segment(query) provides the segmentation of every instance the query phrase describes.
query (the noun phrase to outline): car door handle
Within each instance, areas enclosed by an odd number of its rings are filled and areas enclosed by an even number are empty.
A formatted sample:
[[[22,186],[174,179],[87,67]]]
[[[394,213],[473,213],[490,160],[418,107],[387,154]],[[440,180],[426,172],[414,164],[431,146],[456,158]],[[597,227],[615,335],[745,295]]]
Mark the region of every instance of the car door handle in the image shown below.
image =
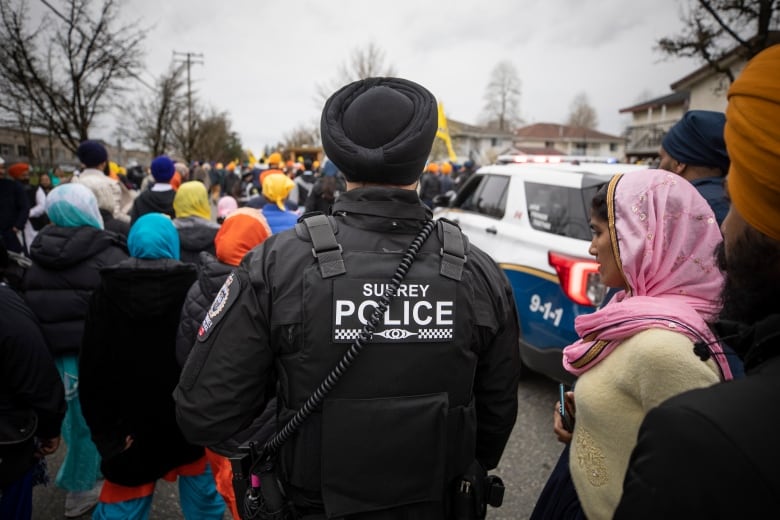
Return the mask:
[[[485,229],[485,231],[488,233],[496,235],[497,233],[497,229],[494,227],[490,227]]]

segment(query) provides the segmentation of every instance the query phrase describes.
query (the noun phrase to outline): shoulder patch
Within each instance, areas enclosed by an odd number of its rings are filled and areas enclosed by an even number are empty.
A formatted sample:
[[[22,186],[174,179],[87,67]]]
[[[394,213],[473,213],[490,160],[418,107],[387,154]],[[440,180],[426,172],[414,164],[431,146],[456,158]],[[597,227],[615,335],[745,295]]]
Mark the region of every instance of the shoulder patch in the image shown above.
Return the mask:
[[[197,334],[197,340],[202,342],[209,338],[210,333],[227,311],[237,299],[241,289],[239,279],[234,272],[231,272],[218,292],[207,312]]]

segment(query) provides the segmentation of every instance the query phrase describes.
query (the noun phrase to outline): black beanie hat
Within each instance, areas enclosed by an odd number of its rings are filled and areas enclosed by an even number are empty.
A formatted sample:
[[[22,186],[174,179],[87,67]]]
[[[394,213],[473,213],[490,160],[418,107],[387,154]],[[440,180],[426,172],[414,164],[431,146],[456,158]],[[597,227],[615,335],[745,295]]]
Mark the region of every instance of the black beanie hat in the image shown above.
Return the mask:
[[[321,136],[325,154],[339,169],[349,181],[399,185],[412,184],[418,180],[430,153],[438,126],[438,113],[436,99],[429,91],[420,85],[404,79],[376,77],[357,81],[343,87],[329,98],[324,107],[321,120]]]

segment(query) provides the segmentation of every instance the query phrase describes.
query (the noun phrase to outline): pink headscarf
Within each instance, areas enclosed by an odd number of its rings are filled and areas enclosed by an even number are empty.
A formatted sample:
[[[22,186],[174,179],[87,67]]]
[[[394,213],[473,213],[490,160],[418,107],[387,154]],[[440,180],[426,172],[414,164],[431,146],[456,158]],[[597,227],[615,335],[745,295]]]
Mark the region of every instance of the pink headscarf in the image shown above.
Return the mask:
[[[714,252],[722,237],[711,208],[705,200],[689,182],[670,172],[659,170],[650,170],[612,177],[607,194],[609,232],[615,257],[629,290],[620,292],[604,307],[591,314],[581,315],[575,319],[575,328],[581,339],[565,348],[563,352],[563,365],[570,372],[579,375],[599,363],[626,339],[643,330],[657,328],[676,331],[685,335],[695,342],[705,340],[720,369],[724,380],[731,379],[732,375],[722,349],[707,325],[719,310],[720,292],[725,281],[716,263]]]

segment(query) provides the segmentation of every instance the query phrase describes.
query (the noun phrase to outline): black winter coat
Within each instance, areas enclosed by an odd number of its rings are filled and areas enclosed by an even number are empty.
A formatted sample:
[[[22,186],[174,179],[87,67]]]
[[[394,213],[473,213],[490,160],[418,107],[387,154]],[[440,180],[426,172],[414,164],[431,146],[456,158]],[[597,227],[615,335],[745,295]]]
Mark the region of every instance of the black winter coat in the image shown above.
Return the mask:
[[[135,199],[129,213],[131,221],[131,225],[139,218],[145,214],[157,212],[167,214],[173,219],[176,215],[173,206],[173,202],[176,194],[176,190],[154,191],[150,189],[146,189],[139,194]]]
[[[27,303],[40,322],[42,332],[53,355],[77,354],[80,348],[88,303],[92,292],[100,283],[100,269],[117,264],[128,257],[125,243],[121,237],[111,232],[90,227],[64,227],[49,225],[40,231],[31,245],[30,255],[34,263],[27,271],[22,282],[22,292]]]
[[[173,260],[144,260],[132,258],[102,272],[101,283],[90,301],[79,365],[80,379],[80,396],[83,412],[95,443],[103,458],[101,470],[109,481],[127,486],[135,486],[156,480],[175,467],[195,461],[204,454],[203,448],[186,443],[176,423],[172,392],[179,378],[180,369],[175,357],[175,340],[179,317],[186,292],[196,277],[196,267]],[[127,435],[133,438],[132,446],[123,451]]]
[[[58,436],[66,408],[63,386],[53,360],[49,352],[35,317],[19,295],[7,286],[0,284],[0,441],[11,441],[2,434],[13,432],[7,428],[18,424],[17,419],[27,416],[33,410],[37,416],[37,427],[34,434],[42,439],[50,439]],[[34,459],[20,460],[16,465],[12,459],[13,453],[4,450],[25,451],[19,446],[0,446],[0,480],[14,480],[33,465]],[[9,472],[12,465],[16,467],[15,476]]]
[[[204,251],[209,253],[215,255],[215,247],[214,240],[216,235],[220,228],[219,224],[199,217],[174,218],[174,224],[178,230],[180,242],[180,260],[186,263],[199,264],[199,254]]]
[[[778,423],[777,412],[780,408],[780,315],[774,315],[764,322],[763,331],[746,337],[750,345],[744,358],[746,377],[684,393],[670,399],[648,413],[639,431],[637,444],[632,454],[624,483],[624,492],[615,514],[615,519],[721,519],[774,517],[780,510],[780,454],[776,435]],[[739,352],[744,352],[739,340],[728,341]]]
[[[196,338],[198,329],[204,317],[214,298],[227,277],[234,267],[221,262],[214,256],[207,252],[200,252],[200,258],[198,280],[190,287],[183,305],[176,343],[176,355],[178,363],[183,366]]]

